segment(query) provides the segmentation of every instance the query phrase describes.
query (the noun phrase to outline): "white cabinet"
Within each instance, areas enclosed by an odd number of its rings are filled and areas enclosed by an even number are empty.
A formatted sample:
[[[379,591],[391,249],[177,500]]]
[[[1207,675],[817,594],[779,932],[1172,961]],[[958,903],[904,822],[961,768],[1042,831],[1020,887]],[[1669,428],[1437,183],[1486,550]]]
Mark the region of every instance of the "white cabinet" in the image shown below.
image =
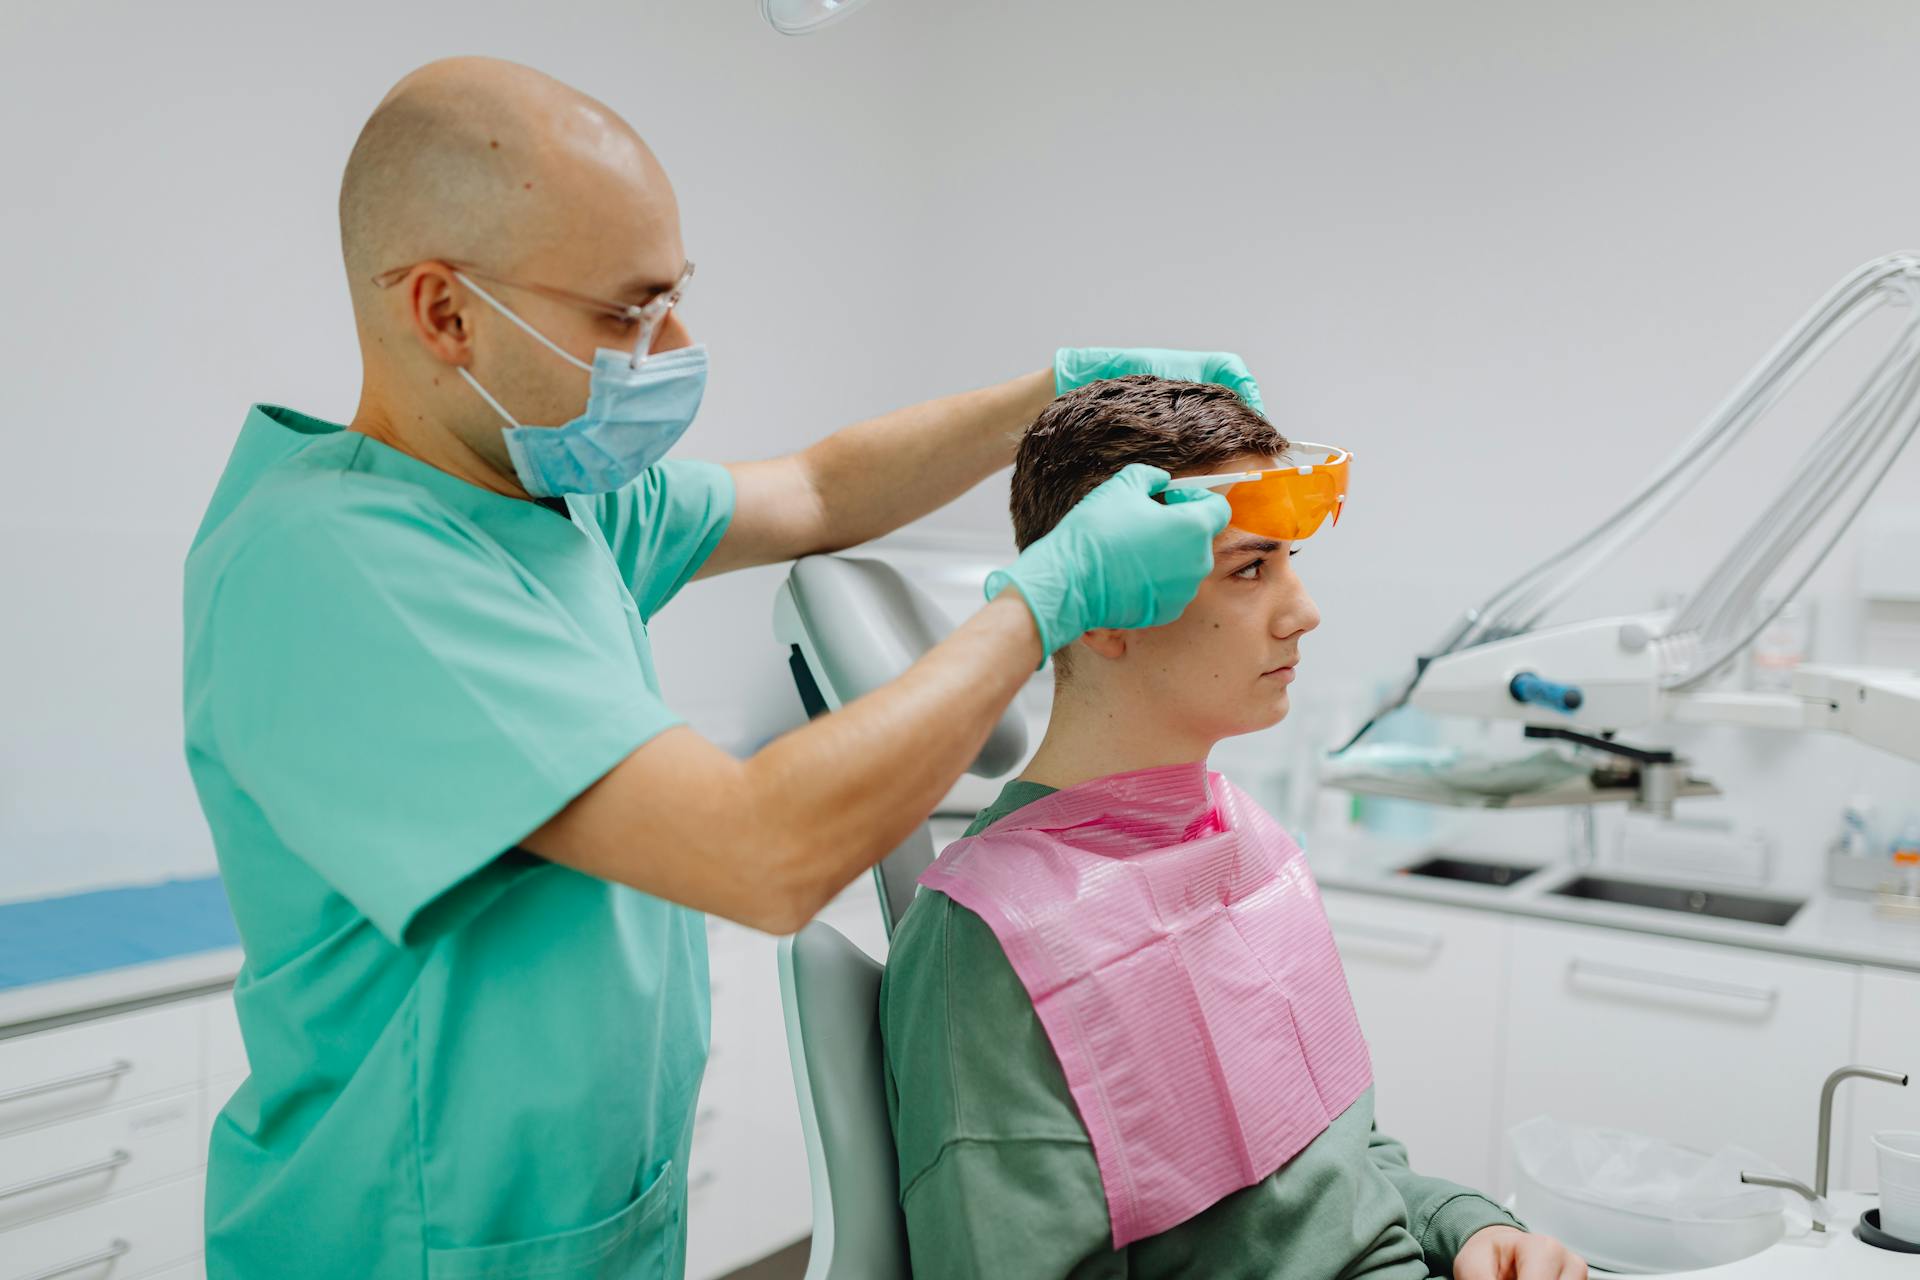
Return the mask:
[[[230,993],[177,1001],[0,1041],[0,1183],[9,1193],[0,1199],[0,1280],[42,1275],[187,1280],[202,1275],[202,1211],[209,1096],[244,1079],[245,1060],[232,1021]],[[211,1091],[206,1073],[212,1064],[226,1073]]]
[[[1852,1039],[1855,969],[1844,965],[1565,924],[1521,921],[1514,925],[1502,1129],[1544,1112],[1562,1120],[1639,1131],[1708,1151],[1736,1144],[1769,1158],[1800,1179],[1811,1177],[1817,1100],[1824,1076],[1846,1059]],[[1496,1192],[1511,1190],[1503,1138]]]
[[[189,1001],[0,1041],[0,1134],[12,1133],[118,1105],[191,1088],[199,1082],[201,1066],[201,1015],[196,1002]]]
[[[1507,918],[1490,913],[1400,902],[1329,890],[1323,896],[1373,1062],[1377,1120],[1381,1131],[1405,1143],[1414,1169],[1478,1188],[1490,1185],[1499,1082],[1502,993],[1506,977]]]
[[[247,1077],[245,1072],[212,1078],[203,1084],[198,1096],[199,1126],[197,1137],[197,1149],[201,1159],[205,1161],[210,1145],[213,1126],[221,1111]]]
[[[205,1079],[216,1079],[235,1074],[244,1075],[248,1067],[244,1043],[231,990],[199,1001],[201,1022],[202,1048],[201,1074]]]
[[[202,1182],[198,1174],[21,1226],[0,1236],[0,1280],[55,1275],[93,1280],[97,1277],[134,1277],[199,1256],[202,1250]]]
[[[29,1221],[198,1171],[206,1160],[200,1140],[198,1092],[192,1089],[0,1138],[0,1180],[9,1190],[0,1200],[0,1233]]]
[[[1841,1084],[1834,1130],[1846,1139],[1852,1155],[1844,1163],[1836,1152],[1832,1185],[1844,1189],[1877,1190],[1878,1180],[1871,1133],[1889,1129],[1920,1130],[1920,975],[1868,969],[1861,973],[1856,1038],[1850,1062],[1906,1072],[1913,1078],[1905,1089],[1869,1080],[1850,1080]]]

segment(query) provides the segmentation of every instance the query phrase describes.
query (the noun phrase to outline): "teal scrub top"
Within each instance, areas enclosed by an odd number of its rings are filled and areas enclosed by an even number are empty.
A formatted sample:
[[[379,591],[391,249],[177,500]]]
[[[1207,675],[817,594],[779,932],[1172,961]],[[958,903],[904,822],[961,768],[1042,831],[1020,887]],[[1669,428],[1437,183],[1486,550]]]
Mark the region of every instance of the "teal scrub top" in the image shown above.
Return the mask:
[[[661,701],[646,626],[712,553],[732,516],[732,479],[717,465],[665,462],[611,496],[566,499],[564,509],[488,493],[357,433],[273,406],[251,410],[187,559],[185,589],[186,750],[246,952],[234,993],[252,1073],[213,1127],[207,1180],[207,1270],[211,1277],[599,1278],[680,1275],[684,1268],[687,1153],[710,1027],[704,921],[696,912],[540,860],[515,845],[640,745],[679,721]]]

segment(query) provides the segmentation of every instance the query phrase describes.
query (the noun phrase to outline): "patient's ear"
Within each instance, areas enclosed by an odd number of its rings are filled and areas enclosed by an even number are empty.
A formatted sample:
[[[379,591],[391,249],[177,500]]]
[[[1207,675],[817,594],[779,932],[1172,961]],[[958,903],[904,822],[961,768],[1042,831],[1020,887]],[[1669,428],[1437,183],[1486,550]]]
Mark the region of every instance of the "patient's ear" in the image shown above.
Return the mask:
[[[1084,633],[1077,643],[1092,651],[1097,656],[1110,660],[1125,657],[1128,645],[1127,633],[1124,629],[1106,628],[1095,628]]]

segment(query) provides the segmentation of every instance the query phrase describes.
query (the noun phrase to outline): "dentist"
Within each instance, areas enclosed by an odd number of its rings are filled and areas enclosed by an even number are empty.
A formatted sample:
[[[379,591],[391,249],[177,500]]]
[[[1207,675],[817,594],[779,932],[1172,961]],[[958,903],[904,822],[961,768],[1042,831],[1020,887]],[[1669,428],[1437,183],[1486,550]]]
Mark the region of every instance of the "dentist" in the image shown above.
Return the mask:
[[[907,835],[958,777],[1029,672],[1086,629],[1168,623],[1194,595],[1228,508],[1207,491],[1156,496],[1166,474],[1134,466],[1102,485],[992,583],[998,595],[895,683],[740,760],[693,733],[662,701],[647,642],[649,621],[693,578],[855,545],[935,509],[1010,462],[1018,435],[1059,390],[1131,371],[1227,383],[1257,404],[1256,388],[1237,357],[1160,351],[1061,351],[1051,369],[855,424],[789,457],[730,466],[663,459],[700,406],[708,359],[673,313],[690,279],[672,186],[641,138],[606,106],[523,66],[463,58],[429,65],[401,80],[368,120],[347,164],[340,201],[343,249],[363,363],[362,397],[344,426],[265,404],[250,410],[189,554],[185,580],[186,749],[246,951],[235,995],[253,1073],[214,1126],[207,1188],[208,1274],[226,1277],[648,1277],[683,1273],[687,1154],[710,1028],[703,911],[777,933],[793,930]]]

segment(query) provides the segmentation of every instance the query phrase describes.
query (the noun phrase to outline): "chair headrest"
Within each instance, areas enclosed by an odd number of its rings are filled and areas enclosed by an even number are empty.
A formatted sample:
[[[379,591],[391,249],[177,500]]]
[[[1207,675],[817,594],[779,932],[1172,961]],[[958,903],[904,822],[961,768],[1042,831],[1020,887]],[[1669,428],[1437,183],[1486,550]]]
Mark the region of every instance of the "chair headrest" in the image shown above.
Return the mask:
[[[877,559],[824,555],[806,557],[793,564],[784,589],[792,610],[778,610],[775,629],[797,628],[798,635],[781,634],[781,640],[795,646],[828,704],[837,707],[891,682],[955,628],[933,600],[890,565]],[[1005,773],[1018,765],[1026,753],[1026,724],[1017,706],[1009,704],[968,771],[988,779]]]

